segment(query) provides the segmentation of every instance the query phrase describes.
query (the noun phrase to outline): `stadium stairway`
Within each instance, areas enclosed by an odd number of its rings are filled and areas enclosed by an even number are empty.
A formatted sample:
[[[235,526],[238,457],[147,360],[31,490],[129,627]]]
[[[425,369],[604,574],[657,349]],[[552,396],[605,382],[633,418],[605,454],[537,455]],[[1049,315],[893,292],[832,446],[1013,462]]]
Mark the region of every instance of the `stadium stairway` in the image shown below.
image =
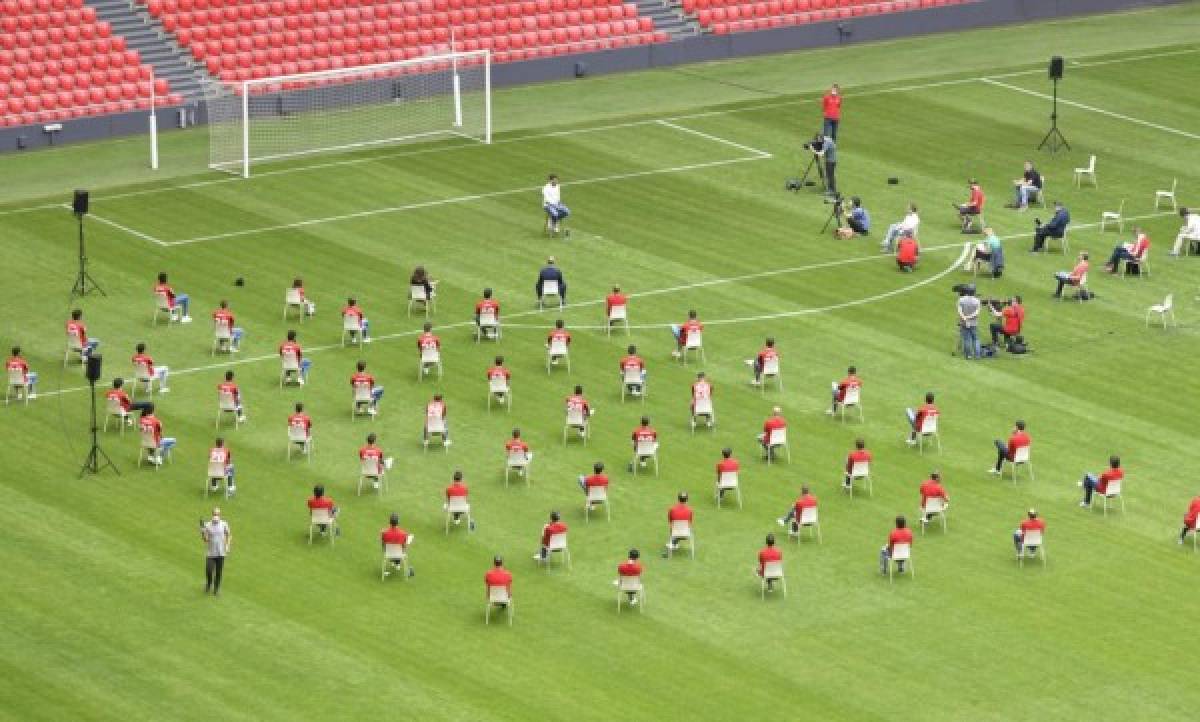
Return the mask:
[[[175,42],[172,35],[164,31],[159,21],[151,16],[142,5],[135,5],[128,0],[85,0],[86,5],[94,8],[98,17],[109,22],[114,33],[125,38],[128,48],[138,50],[142,61],[153,66],[156,77],[168,79],[172,92],[182,95],[185,101],[198,100],[203,94],[203,83],[209,78],[203,67],[194,65],[187,54]]]
[[[638,10],[639,16],[652,18],[655,30],[668,33],[672,40],[697,35],[701,32],[699,24],[685,15],[682,11],[680,6],[673,4],[667,0],[634,0]]]

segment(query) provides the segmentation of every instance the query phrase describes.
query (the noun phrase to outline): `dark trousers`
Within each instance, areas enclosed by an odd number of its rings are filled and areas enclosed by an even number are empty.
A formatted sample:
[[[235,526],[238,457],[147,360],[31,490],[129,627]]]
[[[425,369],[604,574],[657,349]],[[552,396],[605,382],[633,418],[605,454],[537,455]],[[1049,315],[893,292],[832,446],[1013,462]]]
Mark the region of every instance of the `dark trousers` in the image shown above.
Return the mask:
[[[1034,236],[1034,242],[1033,251],[1041,251],[1045,245],[1046,237],[1060,239],[1063,237],[1061,233],[1055,233],[1049,230],[1044,226],[1039,226],[1036,230]]]
[[[133,401],[130,405],[129,412],[131,413],[135,412],[140,413],[150,408],[151,404],[152,403],[148,401],[140,402]]]
[[[1123,261],[1136,263],[1137,259],[1123,246],[1117,246],[1114,250],[1107,264],[1112,266],[1112,272],[1117,273],[1119,261]]]
[[[1084,478],[1082,484],[1084,491],[1084,502],[1090,504],[1093,495],[1098,485],[1098,479],[1092,474],[1087,474]]]
[[[840,121],[838,119],[824,118],[823,131],[823,135],[827,136],[836,141],[837,139],[837,132]]]
[[[835,194],[837,190],[835,175],[836,166],[836,162],[825,161],[825,173],[826,189],[828,193]]]
[[[206,579],[206,592],[211,588],[214,594],[219,592],[222,578],[225,557],[220,556],[216,557],[207,557],[205,569]]]
[[[1007,445],[1002,440],[994,440],[994,444],[997,450],[997,458],[995,468],[998,472],[1002,468],[1004,461],[1011,461],[1011,459],[1008,455]]]
[[[868,230],[864,225],[853,218],[847,218],[847,226],[852,229],[856,234],[863,235],[868,235]]]
[[[999,343],[999,338],[1002,336],[1007,340],[1011,335],[1003,331],[1003,325],[999,322],[990,324],[989,328],[991,337],[992,344],[995,345]]]

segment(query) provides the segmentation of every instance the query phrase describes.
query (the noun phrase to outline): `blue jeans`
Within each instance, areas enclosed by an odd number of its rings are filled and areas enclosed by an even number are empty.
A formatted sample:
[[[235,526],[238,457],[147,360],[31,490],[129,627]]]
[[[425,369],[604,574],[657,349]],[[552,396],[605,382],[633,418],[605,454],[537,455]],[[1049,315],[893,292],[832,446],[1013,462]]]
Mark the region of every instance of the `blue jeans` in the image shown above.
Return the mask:
[[[1069,273],[1065,272],[1057,272],[1054,276],[1057,282],[1057,288],[1054,295],[1057,297],[1061,296],[1065,285],[1075,285],[1072,281]]]
[[[544,209],[550,220],[556,224],[570,215],[569,209],[562,203],[556,204],[545,204]]]
[[[1032,198],[1036,198],[1040,191],[1036,186],[1022,185],[1015,186],[1016,199],[1019,206],[1023,207],[1027,206]]]
[[[300,375],[303,380],[307,381],[308,375],[312,364],[311,360],[307,359],[302,359],[300,365]]]
[[[1085,475],[1082,483],[1084,490],[1084,502],[1090,504],[1094,493],[1096,491],[1098,484],[1098,478],[1093,474],[1089,473]]]
[[[1118,269],[1118,265],[1120,261],[1137,263],[1137,259],[1123,246],[1118,246],[1113,251],[1108,262],[1113,268],[1114,274]]]
[[[182,314],[185,317],[189,316],[190,297],[186,294],[178,294],[175,298],[175,303],[181,308]]]
[[[231,347],[234,349],[239,349],[242,340],[244,336],[244,328],[236,327],[231,330]]]
[[[977,327],[964,325],[959,327],[963,353],[965,358],[978,358],[980,354],[980,343],[978,338]]]
[[[836,119],[824,118],[823,127],[823,135],[827,136],[836,141],[837,137],[837,132],[840,121]]]

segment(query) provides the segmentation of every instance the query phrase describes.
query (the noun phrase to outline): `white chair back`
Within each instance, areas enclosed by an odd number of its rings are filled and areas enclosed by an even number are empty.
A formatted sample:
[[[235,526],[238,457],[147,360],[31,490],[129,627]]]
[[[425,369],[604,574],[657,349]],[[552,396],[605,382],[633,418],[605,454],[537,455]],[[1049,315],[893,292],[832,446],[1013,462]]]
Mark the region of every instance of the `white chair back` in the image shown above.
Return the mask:
[[[607,503],[607,486],[590,486],[587,490],[587,501],[590,503]]]
[[[219,391],[219,409],[222,411],[228,411],[232,412],[237,410],[237,402],[232,392],[224,390]]]
[[[852,479],[866,478],[869,474],[870,461],[855,461],[851,466],[851,472],[850,472]]]
[[[568,346],[565,340],[560,338],[555,338],[550,341],[548,353],[551,357],[564,356],[568,354]]]
[[[353,389],[353,400],[356,402],[372,402],[372,385],[364,381],[359,381],[354,384]]]
[[[26,375],[24,371],[18,368],[8,369],[8,382],[10,386],[22,386],[26,385]]]
[[[1013,455],[1013,463],[1019,464],[1028,463],[1030,459],[1030,455],[1031,445],[1027,445],[1016,448]]]
[[[360,475],[370,477],[377,477],[382,475],[384,471],[384,467],[380,458],[369,456],[360,460]]]
[[[461,514],[470,512],[470,506],[466,496],[454,496],[449,498],[446,504],[446,511],[450,513],[459,513]]]
[[[348,313],[343,315],[343,331],[361,332],[361,322],[358,316]]]
[[[232,326],[226,318],[218,318],[214,320],[214,332],[216,339],[226,341],[230,340],[232,336]]]
[[[1173,293],[1167,295],[1162,305],[1163,311],[1168,311],[1172,310],[1173,306]]]
[[[786,433],[786,428],[780,428],[771,430],[767,445],[771,447],[786,445],[787,441]]]
[[[642,591],[642,581],[640,576],[633,576],[621,575],[619,578],[618,589],[622,592],[638,592]]]
[[[640,385],[643,379],[642,374],[642,370],[636,367],[626,367],[623,372],[623,380],[626,385]]]
[[[291,306],[297,306],[302,305],[303,301],[300,289],[292,287],[294,288],[288,288],[285,293],[285,304]]]
[[[332,522],[333,518],[332,511],[327,508],[314,508],[310,510],[310,520],[311,524],[328,524]]]
[[[583,426],[586,424],[586,420],[583,408],[577,408],[569,405],[566,412],[566,425],[576,427]]]
[[[1043,539],[1043,534],[1041,530],[1032,529],[1024,531],[1022,538],[1022,545],[1025,547],[1041,547]]]
[[[783,562],[781,561],[768,561],[763,566],[762,579],[781,579],[784,577]]]
[[[138,381],[150,381],[153,377],[150,371],[149,365],[144,362],[138,362],[135,366],[135,375]]]
[[[77,335],[68,330],[66,333],[67,339],[67,347],[71,352],[82,353],[83,348]]]
[[[673,539],[687,538],[691,538],[691,522],[684,520],[672,520],[670,523],[670,534]]]
[[[718,480],[718,489],[726,490],[737,489],[739,482],[739,476],[737,471],[725,471],[720,473]]]
[[[165,292],[159,291],[155,291],[156,308],[160,311],[170,312],[171,308],[171,305],[169,297]]]
[[[897,543],[892,546],[891,561],[907,561],[911,559],[911,543]]]
[[[812,525],[818,522],[818,509],[815,505],[808,507],[804,507],[801,511],[798,522],[802,526]]]
[[[542,284],[542,295],[545,296],[551,295],[560,296],[559,284],[557,280],[545,280]]]
[[[107,398],[106,403],[106,410],[109,415],[116,415],[123,416],[127,413],[121,403],[117,398]]]
[[[693,330],[688,332],[685,347],[686,349],[691,350],[701,349],[703,344],[702,335],[703,337],[703,332],[699,330]]]
[[[385,558],[389,561],[402,561],[406,559],[406,548],[403,544],[387,543],[384,552]]]
[[[224,478],[226,475],[225,464],[223,460],[218,458],[216,459],[210,458],[208,465],[208,478],[213,479]]]
[[[762,375],[767,376],[777,376],[780,372],[780,358],[776,356],[774,357],[770,357],[765,359],[763,364]]]
[[[410,287],[410,291],[409,300],[415,302],[428,302],[428,295],[425,286],[422,284],[412,284]]]
[[[435,346],[428,346],[421,349],[421,362],[423,365],[440,364],[440,350]]]
[[[289,423],[288,432],[289,441],[297,443],[305,443],[308,439],[308,430],[303,423],[297,422]]]
[[[498,319],[495,311],[490,309],[485,309],[480,311],[479,320],[479,325],[482,327],[494,327],[498,325]]]
[[[635,452],[637,456],[652,456],[656,454],[658,446],[658,442],[654,440],[649,440],[639,439],[636,444],[636,448]]]
[[[285,350],[281,356],[282,367],[284,371],[299,371],[300,367],[300,359],[294,351],[289,350]]]
[[[428,415],[426,418],[426,429],[429,434],[444,434],[446,430],[446,425],[444,417],[439,415]]]
[[[926,514],[942,513],[946,509],[945,500],[941,497],[931,497],[925,500],[922,511]]]
[[[1097,156],[1093,154],[1089,159],[1089,163],[1086,169],[1088,173],[1089,172],[1095,172],[1095,167]]]
[[[711,415],[713,412],[713,402],[711,397],[705,396],[694,399],[694,414],[699,415]]]
[[[1106,487],[1106,491],[1104,492],[1104,496],[1109,497],[1114,497],[1121,494],[1122,484],[1122,480],[1113,480],[1108,483]]]
[[[510,468],[527,466],[529,462],[526,452],[521,450],[510,450],[507,455],[507,466]]]
[[[157,449],[158,445],[153,430],[149,429],[142,429],[140,434],[141,448],[146,449]]]
[[[560,532],[551,535],[547,545],[548,551],[552,552],[565,550],[567,547],[567,532]]]
[[[488,599],[491,604],[506,604],[511,602],[511,596],[506,586],[488,586]]]
[[[920,431],[921,434],[926,435],[936,434],[938,430],[938,415],[936,414],[925,416],[922,420]]]
[[[489,378],[489,389],[492,394],[507,394],[509,389],[508,379],[501,375],[497,375]]]
[[[842,404],[845,405],[854,405],[859,404],[860,398],[861,388],[857,386],[850,386],[845,389]]]
[[[622,321],[627,320],[627,306],[624,304],[612,306],[609,310],[608,315],[608,321]]]

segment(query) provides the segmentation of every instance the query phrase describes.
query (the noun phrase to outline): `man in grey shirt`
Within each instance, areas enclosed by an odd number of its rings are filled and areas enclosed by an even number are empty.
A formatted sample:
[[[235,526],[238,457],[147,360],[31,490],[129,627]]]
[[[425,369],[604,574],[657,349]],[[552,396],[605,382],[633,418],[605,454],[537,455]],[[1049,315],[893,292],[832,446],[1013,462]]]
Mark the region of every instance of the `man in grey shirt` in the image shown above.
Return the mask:
[[[814,138],[814,148],[819,144],[821,149],[820,153],[824,164],[826,192],[829,195],[837,195],[836,177],[837,151],[836,143],[833,138],[818,133]]]
[[[221,517],[220,508],[213,508],[212,517],[208,522],[201,522],[201,536],[206,548],[206,583],[205,594],[211,591],[214,596],[218,595],[221,583],[225,558],[230,551],[232,539],[231,531],[228,525]]]
[[[980,354],[980,345],[978,337],[978,318],[981,308],[981,303],[975,295],[975,287],[969,284],[961,288],[957,309],[961,342],[964,357],[968,359],[978,358]]]

